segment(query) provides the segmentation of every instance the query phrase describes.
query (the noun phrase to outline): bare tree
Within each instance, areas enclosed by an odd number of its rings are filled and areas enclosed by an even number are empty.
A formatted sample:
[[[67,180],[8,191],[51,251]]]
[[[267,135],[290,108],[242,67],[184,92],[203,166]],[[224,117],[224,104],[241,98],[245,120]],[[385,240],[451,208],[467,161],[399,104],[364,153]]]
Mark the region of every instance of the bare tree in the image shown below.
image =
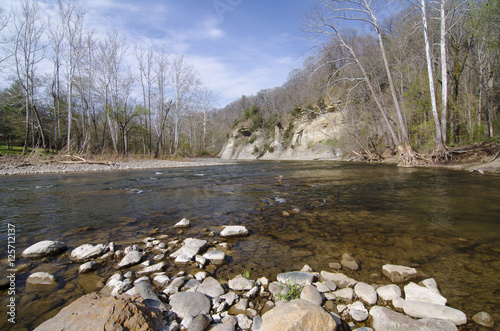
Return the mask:
[[[204,87],[199,90],[197,95],[199,104],[201,109],[202,121],[202,146],[204,150],[207,146],[207,135],[208,123],[210,112],[214,109],[217,102],[218,96],[213,93],[210,89]]]
[[[16,36],[14,42],[14,57],[16,65],[17,76],[25,92],[25,109],[26,113],[25,120],[25,138],[23,154],[27,153],[30,129],[30,125],[32,129],[32,146],[35,147],[35,126],[34,121],[36,116],[37,122],[44,149],[46,148],[45,139],[42,124],[34,101],[36,73],[37,65],[44,57],[44,45],[41,44],[41,39],[45,29],[42,20],[39,16],[38,6],[36,2],[31,0],[27,0],[22,3],[20,12],[16,13],[14,19],[14,24]]]
[[[155,78],[154,73],[154,54],[152,48],[150,47],[145,51],[140,49],[136,45],[135,54],[136,58],[138,62],[140,74],[140,79],[143,95],[143,105],[146,110],[147,114],[146,122],[147,138],[147,143],[150,155],[152,152],[152,103],[153,93],[152,91],[154,83]]]
[[[164,136],[164,132],[168,114],[169,114],[171,107],[171,102],[167,105],[166,98],[167,100],[167,90],[169,83],[169,76],[168,78],[170,68],[169,57],[165,50],[162,48],[155,58],[155,63],[154,71],[157,83],[158,95],[158,116],[160,120],[157,134],[158,136],[158,140],[156,146],[155,157],[157,158],[159,155],[159,148],[162,140]]]

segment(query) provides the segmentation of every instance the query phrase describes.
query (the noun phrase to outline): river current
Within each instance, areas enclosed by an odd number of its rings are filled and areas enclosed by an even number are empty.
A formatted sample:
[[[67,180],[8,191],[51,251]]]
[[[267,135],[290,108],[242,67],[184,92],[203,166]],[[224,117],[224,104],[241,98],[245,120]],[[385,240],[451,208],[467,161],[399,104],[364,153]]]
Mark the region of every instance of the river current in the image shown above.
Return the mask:
[[[68,252],[84,243],[116,243],[119,247],[138,242],[151,235],[168,234],[173,239],[190,237],[222,241],[219,237],[208,237],[210,231],[220,231],[222,225],[244,225],[250,230],[250,236],[230,241],[227,263],[215,272],[216,279],[226,279],[248,270],[253,278],[264,276],[274,279],[279,272],[299,270],[307,263],[316,271],[331,270],[328,263],[339,262],[343,253],[348,253],[360,261],[360,271],[344,271],[357,280],[375,284],[390,283],[381,274],[382,264],[400,264],[415,267],[421,272],[435,278],[450,306],[464,311],[469,319],[478,311],[487,311],[500,324],[500,176],[430,168],[403,168],[390,165],[376,165],[322,161],[294,162],[245,162],[220,166],[105,172],[0,177],[0,257],[3,278],[7,269],[8,225],[15,225],[16,266],[28,262],[21,258],[21,251],[40,240],[59,240],[69,245]],[[92,274],[78,275],[78,264],[70,263],[67,254],[47,262],[31,261],[32,269],[16,274],[16,325],[11,325],[7,320],[5,312],[9,297],[6,291],[2,291],[0,329],[30,330],[57,313],[61,308],[82,295],[97,290],[114,271],[113,267],[102,267]],[[58,280],[57,285],[44,287],[24,284],[26,279],[34,271],[51,271]],[[180,235],[171,226],[184,217],[191,221],[191,228]]]

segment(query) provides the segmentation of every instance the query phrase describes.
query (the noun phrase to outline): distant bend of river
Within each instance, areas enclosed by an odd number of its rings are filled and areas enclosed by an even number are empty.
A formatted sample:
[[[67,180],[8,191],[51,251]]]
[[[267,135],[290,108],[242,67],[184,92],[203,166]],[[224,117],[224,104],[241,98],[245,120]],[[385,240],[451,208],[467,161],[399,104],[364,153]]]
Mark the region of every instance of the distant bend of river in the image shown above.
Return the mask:
[[[412,266],[436,279],[450,306],[465,311],[469,319],[478,311],[488,311],[498,323],[500,311],[500,176],[472,174],[458,171],[323,161],[291,162],[249,162],[220,166],[139,170],[93,173],[37,175],[1,177],[0,184],[1,243],[0,258],[3,266],[7,261],[7,224],[16,225],[16,254],[19,259],[23,249],[41,240],[62,240],[72,249],[84,243],[107,243],[112,241],[119,245],[139,242],[152,233],[178,236],[171,226],[184,217],[190,219],[192,225],[180,238],[193,237],[222,241],[219,237],[207,238],[208,231],[220,231],[222,225],[245,225],[250,231],[250,236],[230,241],[231,247],[226,264],[216,271],[215,278],[220,279],[250,270],[252,277],[275,277],[279,272],[299,270],[307,263],[316,271],[329,270],[329,262],[339,262],[342,254],[347,252],[360,261],[361,271],[345,271],[350,277],[370,283],[385,284],[389,281],[380,275],[382,265],[388,263]],[[92,275],[78,275],[78,265],[55,259],[48,262],[32,261],[33,270],[16,274],[17,322],[15,328],[21,330],[34,328],[69,302],[97,288],[87,284],[108,278],[113,272],[113,268],[100,268]],[[58,285],[49,289],[24,285],[26,278],[34,271],[50,271],[59,279]],[[0,328],[8,325],[4,314],[0,320]],[[9,296],[2,294],[1,304],[4,308]],[[16,264],[28,262],[20,258]]]

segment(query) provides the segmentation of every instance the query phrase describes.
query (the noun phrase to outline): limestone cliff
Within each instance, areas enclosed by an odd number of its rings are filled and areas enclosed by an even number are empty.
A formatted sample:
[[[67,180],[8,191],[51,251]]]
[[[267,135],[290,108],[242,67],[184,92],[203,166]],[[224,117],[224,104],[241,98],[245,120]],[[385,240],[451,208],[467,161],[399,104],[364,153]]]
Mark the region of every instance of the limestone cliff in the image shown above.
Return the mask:
[[[286,128],[280,123],[276,124],[274,128],[274,135],[267,130],[260,128],[253,130],[240,126],[232,132],[228,140],[219,155],[223,159],[235,159],[246,160],[253,159],[276,160],[298,160],[327,159],[340,160],[343,156],[343,150],[338,146],[340,141],[345,133],[341,125],[342,117],[340,112],[332,112],[313,117],[305,115],[295,119],[288,124]]]

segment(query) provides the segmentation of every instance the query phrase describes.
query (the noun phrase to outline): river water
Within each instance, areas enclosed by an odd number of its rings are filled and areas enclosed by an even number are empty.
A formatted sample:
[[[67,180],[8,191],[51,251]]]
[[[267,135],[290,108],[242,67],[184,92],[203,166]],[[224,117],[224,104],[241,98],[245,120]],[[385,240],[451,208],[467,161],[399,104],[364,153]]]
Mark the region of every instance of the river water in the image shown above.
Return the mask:
[[[222,225],[244,225],[251,231],[248,237],[229,241],[228,263],[215,272],[216,279],[226,279],[249,269],[252,278],[264,276],[274,279],[279,272],[299,270],[307,263],[317,271],[323,270],[332,271],[327,264],[339,261],[343,253],[349,253],[360,261],[361,270],[344,272],[357,280],[375,284],[387,284],[388,280],[381,275],[382,265],[387,263],[413,266],[423,273],[435,278],[450,306],[464,311],[469,319],[478,311],[488,311],[500,323],[500,187],[500,176],[472,174],[448,170],[320,161],[309,162],[252,162],[213,167],[142,170],[92,173],[0,177],[0,213],[1,217],[0,252],[3,274],[7,264],[7,238],[8,224],[15,225],[17,265],[29,262],[20,258],[22,250],[40,240],[61,240],[69,246],[68,252],[82,244],[115,242],[119,247],[138,242],[150,235],[168,234],[173,238],[197,237],[213,241],[222,239],[208,237],[209,231],[220,231]],[[16,274],[16,330],[32,329],[58,312],[61,308],[82,295],[97,290],[114,271],[113,266],[103,266],[90,275],[78,275],[78,264],[72,264],[66,254],[49,261],[31,261],[32,269]],[[34,271],[51,271],[59,283],[53,286],[26,286],[25,279]],[[7,322],[5,311],[9,298],[6,291],[2,291],[0,329],[14,326]],[[171,226],[185,216],[193,225],[180,236]],[[168,272],[175,272],[175,267],[169,267]]]

